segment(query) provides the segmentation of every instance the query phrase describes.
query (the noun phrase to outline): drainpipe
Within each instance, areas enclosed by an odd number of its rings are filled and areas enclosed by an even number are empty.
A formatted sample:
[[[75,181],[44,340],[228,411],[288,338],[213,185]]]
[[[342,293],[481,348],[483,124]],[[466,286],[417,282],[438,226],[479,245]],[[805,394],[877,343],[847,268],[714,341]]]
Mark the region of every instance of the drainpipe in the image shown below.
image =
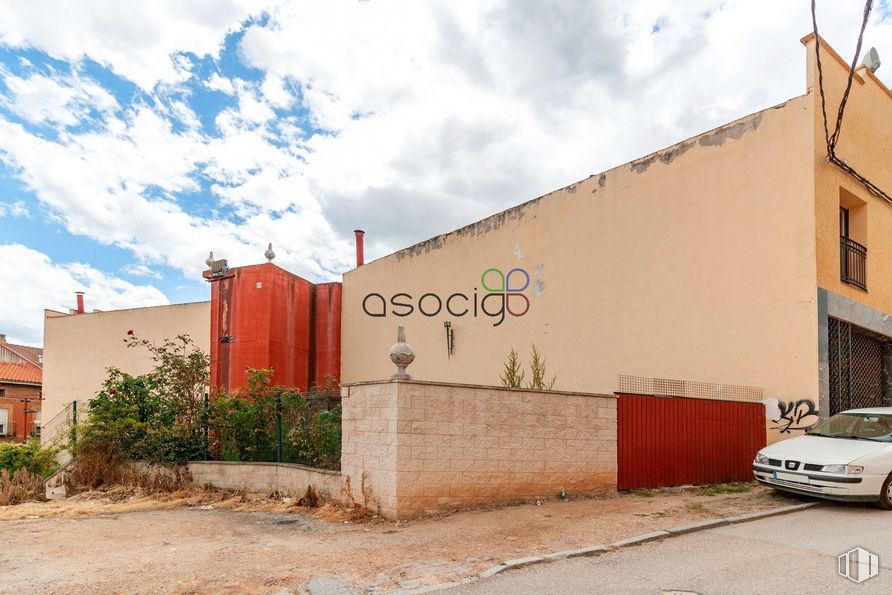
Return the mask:
[[[357,268],[364,265],[364,237],[365,231],[358,229],[353,231],[355,235],[356,253],[356,264]]]
[[[76,310],[77,314],[85,314],[84,297],[84,292],[78,291],[76,294]]]

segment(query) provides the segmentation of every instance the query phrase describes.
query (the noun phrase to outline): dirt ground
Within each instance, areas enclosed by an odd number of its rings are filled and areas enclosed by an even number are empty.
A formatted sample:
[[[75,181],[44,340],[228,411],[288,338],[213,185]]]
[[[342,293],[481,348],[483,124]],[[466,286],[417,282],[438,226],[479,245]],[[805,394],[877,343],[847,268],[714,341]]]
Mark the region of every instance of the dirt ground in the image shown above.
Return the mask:
[[[342,509],[300,509],[291,501],[274,501],[222,493],[218,496],[122,497],[88,498],[0,507],[0,593],[91,593],[104,592],[153,593],[276,593],[299,592],[310,578],[335,575],[357,592],[380,593],[466,579],[503,560],[610,542],[629,536],[703,519],[740,514],[797,502],[748,483],[743,493],[696,489],[631,493],[602,498],[563,501],[559,499],[486,510],[458,512],[405,522],[391,522],[376,518],[356,519]]]

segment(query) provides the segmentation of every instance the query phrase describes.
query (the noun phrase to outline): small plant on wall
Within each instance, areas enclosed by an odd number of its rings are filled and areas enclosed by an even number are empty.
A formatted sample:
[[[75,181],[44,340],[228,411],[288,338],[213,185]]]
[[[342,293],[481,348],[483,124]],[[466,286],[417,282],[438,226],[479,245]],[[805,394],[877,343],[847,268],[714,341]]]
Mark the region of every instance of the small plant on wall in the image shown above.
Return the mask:
[[[551,380],[546,380],[547,374],[545,359],[540,354],[535,344],[531,344],[531,359],[530,363],[531,373],[531,379],[527,388],[538,390],[552,390],[556,381],[556,376],[552,376]]]
[[[552,390],[557,379],[554,375],[546,381],[548,375],[545,361],[535,344],[531,344],[530,370],[531,374],[530,380],[526,383],[526,388],[537,390]],[[503,373],[499,376],[503,386],[510,388],[523,388],[526,375],[521,365],[517,351],[512,347],[503,366]]]
[[[520,363],[518,354],[512,346],[507,359],[504,365],[504,372],[500,376],[503,386],[510,388],[522,388],[522,384],[524,379],[525,374]]]

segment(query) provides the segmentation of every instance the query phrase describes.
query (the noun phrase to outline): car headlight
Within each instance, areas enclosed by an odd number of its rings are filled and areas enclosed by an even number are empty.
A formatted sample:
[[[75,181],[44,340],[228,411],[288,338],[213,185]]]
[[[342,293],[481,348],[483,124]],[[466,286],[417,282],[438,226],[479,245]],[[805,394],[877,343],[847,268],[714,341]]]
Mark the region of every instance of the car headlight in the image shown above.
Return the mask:
[[[855,465],[826,465],[821,468],[821,472],[844,474],[861,474],[863,471],[863,466]]]
[[[757,453],[755,457],[755,463],[764,464],[768,464],[769,460],[769,458],[765,455],[761,453]]]

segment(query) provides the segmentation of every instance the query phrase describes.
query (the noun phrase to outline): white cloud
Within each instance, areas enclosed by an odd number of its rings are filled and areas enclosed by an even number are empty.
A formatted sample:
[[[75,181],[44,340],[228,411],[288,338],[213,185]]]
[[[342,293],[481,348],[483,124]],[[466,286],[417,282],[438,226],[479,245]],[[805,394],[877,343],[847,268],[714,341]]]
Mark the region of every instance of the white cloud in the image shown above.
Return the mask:
[[[0,43],[14,47],[29,47],[38,49],[56,58],[77,63],[87,56],[147,90],[152,90],[158,82],[169,84],[181,82],[190,75],[180,53],[189,52],[200,56],[217,54],[227,32],[238,28],[244,19],[259,15],[268,3],[251,0],[222,0],[199,2],[119,0],[112,2],[101,0],[84,0],[74,3],[63,0],[42,0],[38,2],[0,2]]]
[[[418,2],[333,0],[325,3],[218,3],[201,8],[199,3],[83,3],[70,19],[47,19],[49,9],[66,16],[69,5],[16,3],[0,6],[0,43],[36,48],[68,61],[92,58],[148,90],[154,102],[139,100],[109,114],[93,129],[44,139],[20,125],[0,120],[0,156],[71,232],[131,250],[141,265],[165,264],[197,278],[209,249],[237,265],[260,261],[267,241],[275,243],[278,263],[308,277],[329,279],[351,265],[350,229],[366,228],[369,256],[375,256],[450,229],[736,118],[805,92],[805,56],[799,38],[811,28],[807,2],[704,0],[681,3],[666,0],[511,2]],[[30,76],[8,95],[9,107],[30,121],[83,118],[83,105],[103,104],[88,78]],[[191,63],[182,52],[216,56],[227,32],[266,9],[271,19],[247,25],[238,50],[247,67],[260,69],[260,83],[214,73],[203,80],[186,80]],[[852,52],[860,14],[849,2],[835,1],[819,5],[823,35],[846,57]],[[218,137],[204,132],[187,98],[193,84],[228,94],[236,104],[214,116]],[[892,56],[892,19],[873,19],[865,46],[877,45],[881,56]],[[210,206],[197,211],[190,202],[204,185],[211,187]],[[34,104],[16,100],[27,92],[42,99]],[[325,130],[318,135],[305,128],[306,120]]]
[[[130,275],[140,277],[144,277],[162,280],[163,276],[161,274],[142,263],[132,263],[122,267],[121,272]]]
[[[205,86],[209,89],[222,92],[228,95],[234,94],[235,90],[235,86],[232,80],[224,77],[215,71],[208,80],[204,82]]]
[[[89,118],[93,111],[104,114],[117,110],[119,106],[114,97],[98,84],[90,80],[85,80],[76,74],[72,76],[32,74],[26,77],[20,77],[7,72],[0,71],[0,76],[10,92],[1,101],[7,108],[27,121],[34,124],[49,123],[57,123],[67,126],[74,126]]]
[[[198,279],[209,249],[240,264],[260,261],[267,242],[276,243],[279,263],[307,277],[328,279],[349,264],[350,246],[333,232],[300,173],[303,163],[290,148],[274,146],[268,139],[271,112],[254,89],[241,84],[238,107],[219,116],[223,138],[210,138],[191,125],[177,133],[169,116],[177,113],[177,105],[154,108],[139,104],[119,116],[108,117],[97,129],[83,133],[63,133],[55,140],[32,134],[23,126],[0,119],[0,158],[16,170],[20,179],[63,221],[68,231],[131,250],[142,263],[168,265]],[[178,197],[201,189],[196,177],[201,175],[211,179],[220,207],[234,206],[240,222],[213,214],[192,215],[183,208],[190,205]]]
[[[66,311],[74,305],[74,291],[85,291],[88,310],[97,309],[105,310],[167,304],[168,300],[162,292],[150,285],[135,285],[81,263],[54,263],[47,255],[19,244],[1,244],[0,249],[0,286],[7,290],[0,292],[0,332],[7,334],[10,341],[38,345],[42,343],[43,327],[43,309]]]
[[[25,202],[20,200],[10,203],[4,202],[0,202],[0,218],[6,217],[15,218],[21,218],[30,219],[30,213]]]

